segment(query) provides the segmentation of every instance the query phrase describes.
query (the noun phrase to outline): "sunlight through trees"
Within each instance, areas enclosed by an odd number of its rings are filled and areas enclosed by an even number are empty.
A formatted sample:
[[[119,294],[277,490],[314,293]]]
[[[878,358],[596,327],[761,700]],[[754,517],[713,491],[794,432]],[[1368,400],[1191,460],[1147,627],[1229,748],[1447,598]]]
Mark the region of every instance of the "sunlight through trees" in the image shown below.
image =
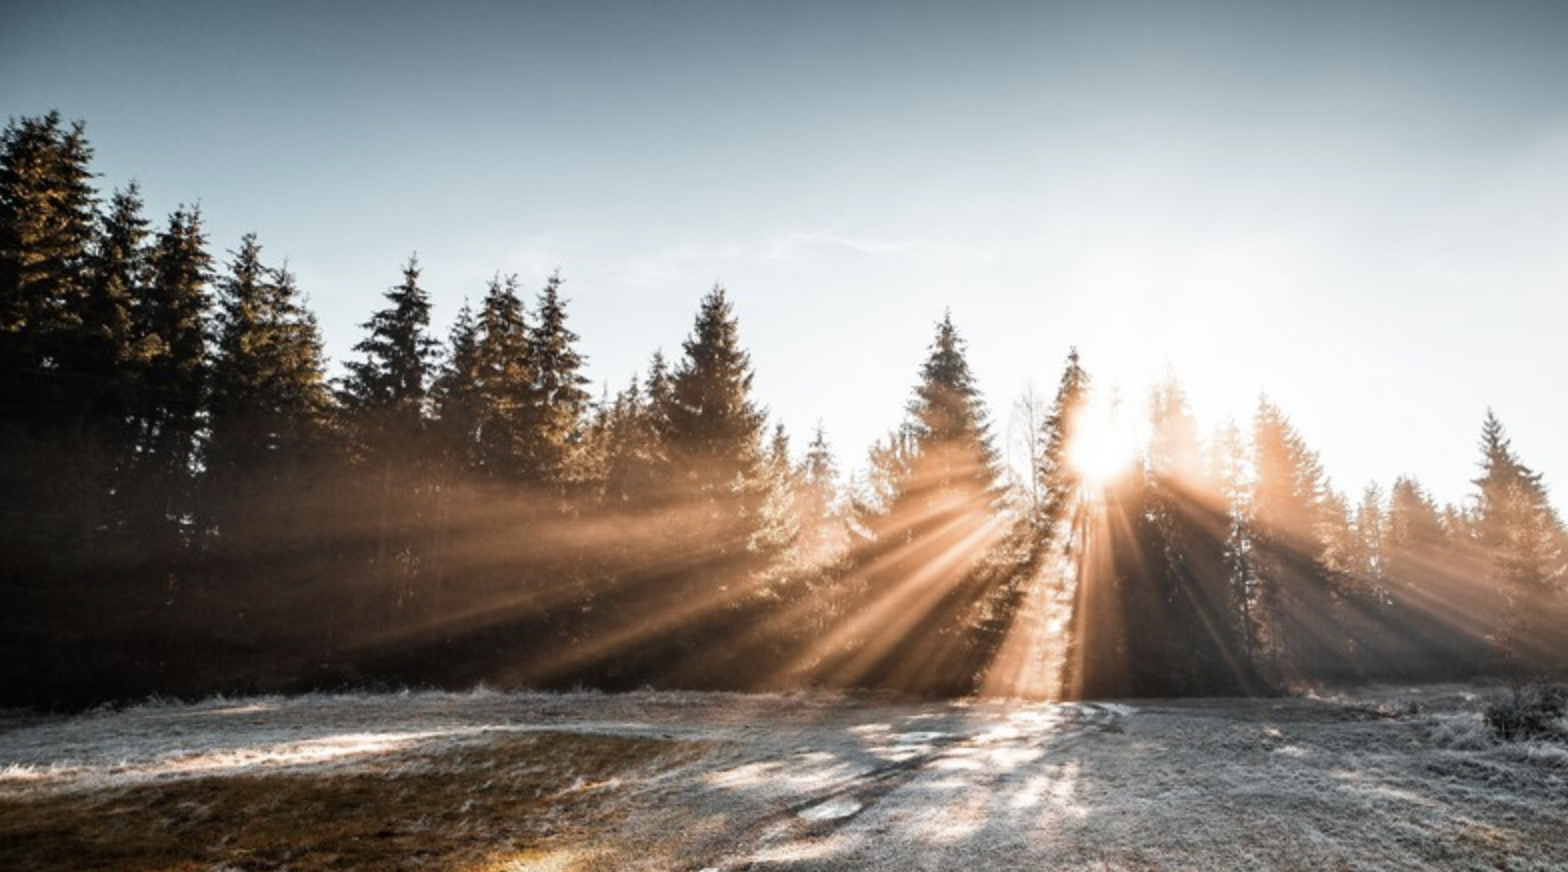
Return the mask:
[[[1202,434],[1174,374],[1137,400],[1100,386],[1071,349],[1049,406],[1032,395],[1019,403],[1023,457],[1006,470],[961,332],[949,313],[937,321],[902,417],[856,467],[843,469],[821,424],[802,446],[755,396],[738,303],[719,285],[701,297],[679,356],[658,354],[619,391],[592,398],[561,275],[551,274],[530,302],[518,277],[497,274],[437,341],[418,261],[411,256],[369,320],[343,377],[330,382],[318,327],[294,276],[249,235],[215,268],[198,210],[180,207],[155,231],[134,184],[98,200],[84,128],[53,115],[12,121],[0,141],[0,523],[2,703],[83,704],[138,695],[397,683],[756,689],[823,686],[1036,698],[1259,694],[1324,682],[1537,674],[1568,667],[1568,537],[1541,475],[1517,456],[1498,417],[1485,413],[1472,498],[1441,507],[1413,477],[1343,496],[1283,409],[1262,397],[1252,418]]]

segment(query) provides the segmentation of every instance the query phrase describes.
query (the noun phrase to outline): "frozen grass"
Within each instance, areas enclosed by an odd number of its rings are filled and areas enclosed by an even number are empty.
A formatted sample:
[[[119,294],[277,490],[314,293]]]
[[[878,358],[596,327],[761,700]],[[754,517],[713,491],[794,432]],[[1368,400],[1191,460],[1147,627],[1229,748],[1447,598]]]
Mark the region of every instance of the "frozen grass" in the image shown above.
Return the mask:
[[[81,792],[0,799],[0,868],[39,870],[140,870],[287,869],[311,872],[336,869],[519,868],[555,855],[548,846],[603,822],[612,797],[630,776],[645,778],[680,758],[681,750],[670,743],[641,739],[549,733],[502,737],[484,745],[449,751],[411,765],[373,769],[208,776]]]
[[[216,699],[193,705],[158,702],[71,718],[0,717],[0,868],[168,870],[354,869],[555,870],[876,870],[1477,869],[1568,869],[1568,748],[1547,742],[1499,743],[1490,737],[1480,713],[1504,688],[1386,688],[1318,698],[1037,705],[981,701],[945,704],[820,695],[424,693]]]

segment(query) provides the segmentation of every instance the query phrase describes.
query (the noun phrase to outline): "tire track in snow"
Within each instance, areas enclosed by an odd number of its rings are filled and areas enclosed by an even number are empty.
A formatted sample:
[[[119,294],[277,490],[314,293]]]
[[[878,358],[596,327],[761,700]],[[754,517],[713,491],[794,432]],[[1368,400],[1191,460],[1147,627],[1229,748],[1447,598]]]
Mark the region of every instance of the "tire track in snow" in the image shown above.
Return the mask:
[[[1137,709],[1120,703],[1057,703],[1050,712],[1063,717],[1036,722],[1032,731],[1020,730],[1009,736],[992,729],[968,733],[933,732],[893,734],[894,743],[911,740],[927,749],[806,792],[802,797],[741,826],[733,840],[735,847],[687,867],[696,872],[741,872],[755,867],[757,852],[781,842],[822,839],[832,834],[874,807],[883,798],[913,781],[925,770],[964,751],[1015,743],[1024,747],[1039,747],[1052,753],[1069,750],[1096,733],[1122,731],[1118,721]]]

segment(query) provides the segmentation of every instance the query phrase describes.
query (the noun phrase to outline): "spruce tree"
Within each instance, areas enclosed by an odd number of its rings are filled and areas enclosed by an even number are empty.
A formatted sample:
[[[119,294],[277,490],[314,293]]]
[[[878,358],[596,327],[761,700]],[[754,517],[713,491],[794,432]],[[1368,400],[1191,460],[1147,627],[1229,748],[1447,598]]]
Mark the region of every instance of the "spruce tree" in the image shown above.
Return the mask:
[[[798,487],[796,502],[797,512],[802,528],[798,546],[803,560],[809,565],[822,565],[840,556],[848,544],[847,533],[839,489],[839,472],[824,428],[819,421],[797,473]]]
[[[538,404],[537,475],[542,482],[559,487],[579,476],[573,468],[581,443],[581,433],[589,401],[585,386],[589,381],[580,373],[586,362],[575,346],[579,337],[566,326],[565,300],[560,295],[561,280],[558,273],[550,277],[537,302],[536,322],[529,334],[530,355],[535,375],[535,396]]]
[[[965,355],[965,347],[948,313],[939,324],[930,353],[922,367],[915,397],[910,403],[909,412],[921,456],[930,456],[937,465],[929,470],[943,487],[955,487],[978,492],[991,491],[997,480],[997,459],[989,431],[988,416]]]
[[[362,325],[367,334],[354,348],[363,358],[348,365],[349,372],[339,392],[360,464],[359,482],[364,498],[375,507],[374,552],[370,559],[374,581],[384,595],[382,616],[389,628],[413,613],[414,602],[422,597],[421,573],[427,545],[428,521],[436,515],[433,499],[435,474],[430,442],[430,392],[435,373],[436,342],[429,336],[430,304],[427,293],[420,285],[418,259],[411,256],[404,266],[402,282],[385,292],[386,305]]]
[[[1139,695],[1245,694],[1259,688],[1247,648],[1243,612],[1236,608],[1229,556],[1229,504],[1205,486],[1199,465],[1196,426],[1179,383],[1169,376],[1150,393],[1148,462],[1143,469],[1114,484],[1108,502],[1122,510],[1108,530],[1115,551],[1126,613],[1122,623],[1128,647],[1129,691]],[[1136,542],[1119,542],[1131,536]]]
[[[1489,409],[1482,429],[1482,475],[1473,481],[1479,491],[1476,525],[1478,540],[1490,562],[1489,579],[1499,600],[1494,635],[1496,650],[1504,667],[1518,672],[1548,667],[1550,656],[1561,650],[1560,627],[1552,628],[1550,618],[1561,615],[1560,595],[1563,583],[1568,536],[1548,499],[1541,474],[1526,466],[1513,450],[1500,421]]]
[[[254,514],[247,505],[246,491],[283,486],[299,472],[301,463],[322,438],[331,399],[325,384],[322,347],[315,319],[301,304],[291,275],[285,270],[274,270],[261,263],[261,248],[254,234],[247,234],[217,285],[219,307],[212,361],[208,429],[202,453],[204,468],[203,503],[208,515],[208,526],[221,536],[245,536]]]
[[[1232,418],[1223,424],[1209,442],[1205,461],[1203,491],[1224,515],[1224,574],[1227,590],[1228,610],[1237,629],[1243,653],[1242,666],[1256,671],[1262,664],[1257,603],[1258,585],[1253,563],[1252,510],[1249,461],[1246,444],[1239,427]]]
[[[670,374],[662,352],[655,352],[643,383],[634,378],[625,390],[617,395],[609,411],[605,430],[603,494],[606,502],[614,508],[634,514],[645,511],[658,511],[676,494],[671,481],[670,459],[665,440],[669,430],[668,411],[671,400]]]
[[[89,291],[88,268],[97,225],[96,196],[91,184],[91,151],[82,121],[66,127],[57,111],[43,116],[13,120],[0,135],[0,374],[9,379],[28,371],[69,368],[82,344],[83,316]]]
[[[1420,484],[1412,478],[1401,475],[1390,488],[1382,518],[1378,576],[1384,596],[1384,637],[1378,665],[1381,671],[1398,678],[1437,680],[1455,676],[1483,659],[1484,632],[1473,629],[1475,615],[1483,613],[1492,598],[1476,596],[1478,589],[1465,565],[1469,559],[1456,548],[1446,532],[1440,510]]]
[[[667,446],[662,443],[671,435],[671,412],[674,401],[673,379],[668,362],[660,349],[652,357],[644,384],[645,406],[649,427],[660,442],[660,448],[668,460]]]
[[[782,424],[777,424],[764,454],[758,524],[749,544],[750,550],[761,555],[784,556],[786,563],[797,563],[798,553],[795,549],[799,542],[802,524],[799,501],[800,482],[790,456],[790,448],[788,436]]]
[[[1081,428],[1083,414],[1089,400],[1090,378],[1080,363],[1078,352],[1075,347],[1070,352],[1049,413],[1043,425],[1040,456],[1034,459],[1033,465],[1042,496],[1039,516],[1032,519],[1042,539],[1061,538],[1061,525],[1066,521],[1069,525],[1067,536],[1071,536],[1071,512],[1078,495],[1081,477],[1070,461],[1070,452]]]
[[[193,507],[197,449],[207,403],[208,339],[205,322],[209,302],[208,285],[211,280],[211,264],[198,210],[182,208],[170,215],[166,229],[158,234],[148,255],[148,280],[145,291],[131,310],[133,347],[131,367],[138,385],[132,410],[138,436],[135,477],[143,499],[151,500],[167,524],[189,520]]]
[[[134,347],[132,310],[147,293],[149,280],[148,223],[142,213],[143,205],[135,182],[125,189],[115,192],[109,204],[109,211],[102,216],[98,237],[91,256],[82,318],[82,334],[76,370],[101,379],[123,382],[133,371]],[[126,383],[121,390],[128,391],[132,387]]]
[[[711,541],[719,550],[734,553],[757,528],[763,455],[762,434],[766,415],[751,398],[752,372],[749,356],[740,345],[737,320],[723,287],[716,286],[703,300],[691,335],[684,344],[684,356],[669,381],[663,438],[685,497],[705,520],[698,527],[722,533]],[[650,384],[650,401],[655,401],[655,384]]]
[[[428,393],[434,372],[436,342],[429,336],[430,304],[427,293],[419,284],[420,273],[417,258],[411,256],[403,268],[403,281],[386,292],[387,307],[373,314],[362,326],[368,334],[353,348],[363,359],[349,362],[342,397],[365,451],[398,453],[420,444],[427,420]]]
[[[842,587],[848,598],[843,610],[845,626],[834,630],[834,636],[853,640],[833,670],[846,680],[911,690],[953,692],[972,688],[984,667],[990,637],[980,638],[970,632],[1000,612],[1002,625],[1011,616],[1010,605],[998,605],[992,596],[1002,582],[986,573],[987,559],[1005,532],[999,521],[999,475],[983,402],[967,360],[965,345],[949,315],[939,321],[902,426],[873,449],[867,481],[855,500],[855,528],[865,541],[854,548],[847,565],[850,575]]]
[[[1334,529],[1336,513],[1317,455],[1309,449],[1279,407],[1263,398],[1253,421],[1253,450],[1255,474],[1251,503],[1252,565],[1258,587],[1259,618],[1265,630],[1273,666],[1284,680],[1328,677],[1345,667],[1342,629],[1337,608],[1337,582],[1325,535]]]
[[[524,306],[519,295],[515,275],[503,280],[498,276],[491,280],[480,314],[478,342],[475,355],[481,411],[478,469],[482,478],[493,483],[530,484],[538,482],[539,446],[539,409],[538,382]]]
[[[483,377],[480,349],[479,324],[466,300],[456,318],[450,332],[447,355],[432,386],[436,430],[445,464],[449,471],[461,475],[475,474],[480,466],[479,451],[484,413],[484,405],[481,395]]]
[[[903,451],[895,451],[900,468],[896,470],[878,537],[888,542],[911,543],[951,524],[955,519],[988,519],[994,514],[998,477],[996,454],[990,436],[987,414],[965,354],[965,347],[949,315],[945,315],[938,327],[907,411]]]

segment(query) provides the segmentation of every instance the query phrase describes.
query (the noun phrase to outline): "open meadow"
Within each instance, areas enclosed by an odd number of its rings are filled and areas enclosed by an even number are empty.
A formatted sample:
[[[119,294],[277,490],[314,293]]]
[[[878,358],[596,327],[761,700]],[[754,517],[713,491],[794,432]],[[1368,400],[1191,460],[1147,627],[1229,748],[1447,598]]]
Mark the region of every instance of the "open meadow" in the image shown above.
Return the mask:
[[[1550,870],[1568,867],[1568,748],[1547,742],[1496,743],[1482,721],[1483,706],[1506,688],[1445,686],[1425,689],[1379,688],[1345,696],[1105,703],[930,702],[838,695],[436,693],[234,698],[187,704],[158,702],[67,717],[9,714],[0,724],[0,867],[32,870],[273,870],[390,869],[521,870],[1418,869]]]

